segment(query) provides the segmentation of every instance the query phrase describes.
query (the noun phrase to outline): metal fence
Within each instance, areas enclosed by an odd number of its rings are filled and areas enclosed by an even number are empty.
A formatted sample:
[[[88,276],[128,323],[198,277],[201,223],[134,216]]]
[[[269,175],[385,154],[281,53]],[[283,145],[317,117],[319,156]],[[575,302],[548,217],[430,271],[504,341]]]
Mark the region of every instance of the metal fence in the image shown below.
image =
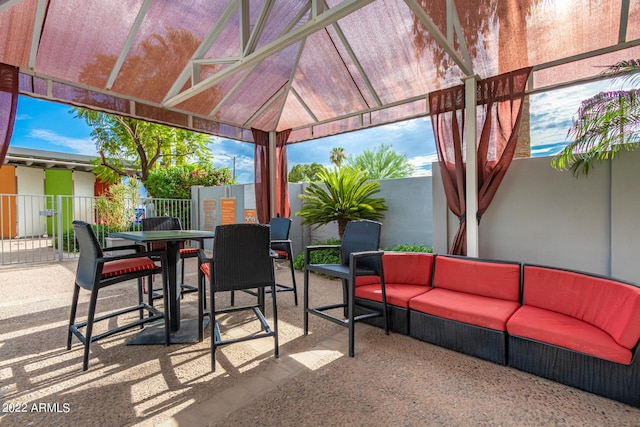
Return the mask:
[[[103,247],[111,246],[108,236],[111,231],[136,230],[141,229],[141,221],[143,217],[170,216],[179,217],[183,228],[191,229],[191,201],[182,199],[165,199],[143,198],[135,202],[127,203],[116,212],[118,218],[114,218],[113,206],[109,206],[109,201],[99,197],[1,194],[0,195],[0,265],[34,263],[61,260],[78,257],[78,248],[72,226],[72,220],[82,220],[93,225],[98,239]]]

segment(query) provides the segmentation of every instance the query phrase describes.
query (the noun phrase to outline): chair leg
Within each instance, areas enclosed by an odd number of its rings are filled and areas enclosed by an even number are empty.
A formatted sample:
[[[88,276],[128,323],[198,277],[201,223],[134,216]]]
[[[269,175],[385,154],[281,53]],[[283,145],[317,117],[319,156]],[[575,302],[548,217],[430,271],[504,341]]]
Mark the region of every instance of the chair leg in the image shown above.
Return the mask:
[[[149,275],[148,277],[147,275],[147,289],[148,303],[152,308],[153,306],[153,275]],[[151,316],[151,313],[148,314]]]
[[[304,272],[304,294],[303,299],[304,303],[303,320],[304,331],[304,335],[308,335],[308,325],[309,315],[308,311],[309,307],[309,272],[305,267]]]
[[[98,291],[95,287],[91,292],[85,335],[85,343],[83,361],[83,371],[86,371],[88,368],[89,355],[91,344],[94,320],[97,301],[97,295]]]
[[[206,311],[207,307],[207,299],[206,294],[207,296],[207,291],[206,282],[205,282],[202,289],[203,294],[202,297],[203,307]]]
[[[276,286],[274,282],[271,287],[272,291],[272,304],[273,320],[274,342],[274,353],[275,359],[279,357],[278,329],[277,303],[277,297]]]
[[[204,297],[205,299],[204,290],[204,275],[202,271],[198,268],[198,342],[201,342],[203,340],[204,328],[203,330],[204,312],[204,302],[205,304]]]
[[[167,268],[163,265],[162,274],[163,303],[164,322],[165,346],[170,346],[170,330],[169,307],[169,300],[168,277]]]
[[[295,272],[292,254],[291,249],[292,248],[288,247],[288,259],[290,266],[292,281],[293,290],[294,296],[294,302],[295,306],[298,306],[298,301],[297,286],[295,276]]]
[[[355,283],[350,281],[348,285],[348,293],[344,293],[348,300],[348,305],[347,309],[348,315],[348,323],[349,345],[349,357],[354,357],[355,353],[354,351],[355,333],[354,317],[355,311],[354,292],[353,288]]]
[[[386,286],[384,280],[384,275],[383,273],[380,277],[381,288],[383,308],[383,319],[385,327],[385,334],[389,336],[389,320],[387,303],[386,294]]]
[[[138,305],[141,307],[139,311],[139,316],[140,320],[144,320],[144,311],[145,311],[142,305],[144,301],[143,291],[144,283],[144,277],[143,279],[142,277],[137,279],[138,285]],[[140,329],[144,328],[144,324],[140,324]]]
[[[230,305],[233,306],[235,305],[235,291],[232,290],[230,295]]]
[[[345,318],[348,318],[348,312],[349,294],[348,283],[346,279],[341,279],[342,283],[343,291],[343,314]]]
[[[67,350],[70,350],[72,345],[72,340],[73,334],[71,331],[71,326],[75,324],[75,319],[77,311],[77,306],[80,288],[81,287],[74,283],[74,290],[72,300],[69,324],[67,342]]]
[[[210,290],[209,288],[210,298],[210,320],[211,350],[211,370],[215,373],[216,361],[216,357],[215,353],[217,348],[216,337],[216,333],[217,325],[215,313],[215,296],[211,284],[211,279],[209,282]]]
[[[182,287],[184,283],[185,267],[185,259],[181,257],[181,274],[180,287]],[[181,299],[184,299],[184,292],[181,292]]]

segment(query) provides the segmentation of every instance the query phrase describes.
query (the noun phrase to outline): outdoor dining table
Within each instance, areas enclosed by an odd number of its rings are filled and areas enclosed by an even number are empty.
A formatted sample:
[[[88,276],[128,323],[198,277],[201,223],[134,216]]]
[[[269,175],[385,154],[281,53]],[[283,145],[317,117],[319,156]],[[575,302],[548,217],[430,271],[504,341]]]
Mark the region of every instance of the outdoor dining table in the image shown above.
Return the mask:
[[[192,343],[198,340],[198,318],[181,319],[180,310],[181,287],[180,280],[181,274],[180,251],[181,243],[188,240],[202,241],[204,239],[214,238],[214,232],[201,230],[156,230],[152,231],[111,232],[108,236],[126,239],[140,243],[162,242],[166,244],[167,260],[167,275],[169,294],[170,343]],[[127,344],[164,344],[164,321],[151,324],[144,329]],[[148,292],[152,291],[149,285]]]

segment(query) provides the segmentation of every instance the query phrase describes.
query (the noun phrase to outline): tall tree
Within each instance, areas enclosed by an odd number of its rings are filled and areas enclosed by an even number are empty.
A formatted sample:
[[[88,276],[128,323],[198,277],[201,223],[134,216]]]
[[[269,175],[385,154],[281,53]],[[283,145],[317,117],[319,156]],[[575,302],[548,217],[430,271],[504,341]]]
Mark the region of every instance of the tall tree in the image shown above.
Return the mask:
[[[184,164],[188,162],[206,162],[213,158],[207,145],[211,143],[210,136],[162,125],[80,108],[74,108],[71,112],[78,118],[84,119],[87,124],[93,128],[91,135],[95,142],[99,158],[97,162],[98,166],[93,172],[102,180],[111,183],[116,181],[125,176],[137,178],[144,184],[148,178],[151,170],[159,165],[168,166]]]
[[[288,175],[288,182],[315,182],[319,181],[319,172],[326,169],[320,164],[315,162],[310,164],[298,164],[294,166],[291,170]]]
[[[347,166],[363,170],[369,179],[376,180],[394,178],[401,178],[411,176],[414,170],[413,166],[409,163],[405,155],[396,152],[391,145],[382,144],[371,150],[366,150],[357,156],[348,156],[346,163]]]
[[[630,151],[640,148],[640,89],[633,89],[608,92],[603,92],[583,101],[577,113],[577,117],[568,132],[574,139],[565,149],[552,159],[552,167],[561,170],[571,170],[575,176],[582,174],[587,175],[594,163],[614,157],[620,151],[624,149]],[[640,84],[640,60],[632,60],[616,63],[602,74],[608,77],[628,79],[634,84]]]
[[[335,147],[331,150],[330,155],[330,160],[335,166],[339,168],[346,157],[346,153],[343,147]]]

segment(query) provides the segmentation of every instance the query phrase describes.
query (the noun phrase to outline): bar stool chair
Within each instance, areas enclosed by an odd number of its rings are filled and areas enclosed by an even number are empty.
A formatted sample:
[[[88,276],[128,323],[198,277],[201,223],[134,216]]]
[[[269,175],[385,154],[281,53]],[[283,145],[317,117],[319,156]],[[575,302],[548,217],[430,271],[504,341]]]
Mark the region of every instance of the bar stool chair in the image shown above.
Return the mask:
[[[83,371],[87,371],[91,344],[101,339],[137,326],[143,327],[145,323],[164,318],[165,330],[165,345],[169,345],[169,319],[168,310],[169,306],[166,271],[163,267],[167,262],[166,254],[162,251],[152,252],[142,252],[145,248],[139,245],[120,246],[118,250],[134,249],[137,253],[108,257],[103,252],[114,248],[101,248],[91,224],[77,220],[72,223],[80,251],[72,300],[67,339],[67,350],[72,348],[72,336],[76,336],[84,346]],[[137,279],[138,300],[136,305],[129,306],[100,316],[95,318],[99,290],[115,284],[132,280]],[[143,301],[143,278],[158,273],[162,273],[162,283],[164,299],[164,312]],[[93,334],[94,323],[129,313],[139,310],[139,319],[111,329],[97,335]],[[91,292],[86,321],[76,322],[79,294],[81,288]],[[151,257],[161,262],[158,266]],[[149,316],[145,318],[145,312],[149,312]]]
[[[383,251],[379,250],[379,243],[382,223],[368,220],[348,221],[343,237],[341,245],[327,245],[307,246],[305,252],[304,287],[304,335],[308,335],[310,313],[348,328],[349,332],[349,356],[354,358],[354,326],[355,322],[374,317],[383,317],[385,334],[389,334],[389,326],[385,284],[382,260]],[[316,272],[341,279],[343,287],[343,302],[334,304],[314,307],[309,307],[309,272]],[[357,276],[375,276],[380,277],[382,304],[382,310],[375,310],[355,303],[355,282]],[[316,250],[331,248],[340,249],[341,264],[310,264],[311,253]],[[333,310],[342,307],[344,316],[340,317]],[[356,305],[362,314],[356,315]]]

